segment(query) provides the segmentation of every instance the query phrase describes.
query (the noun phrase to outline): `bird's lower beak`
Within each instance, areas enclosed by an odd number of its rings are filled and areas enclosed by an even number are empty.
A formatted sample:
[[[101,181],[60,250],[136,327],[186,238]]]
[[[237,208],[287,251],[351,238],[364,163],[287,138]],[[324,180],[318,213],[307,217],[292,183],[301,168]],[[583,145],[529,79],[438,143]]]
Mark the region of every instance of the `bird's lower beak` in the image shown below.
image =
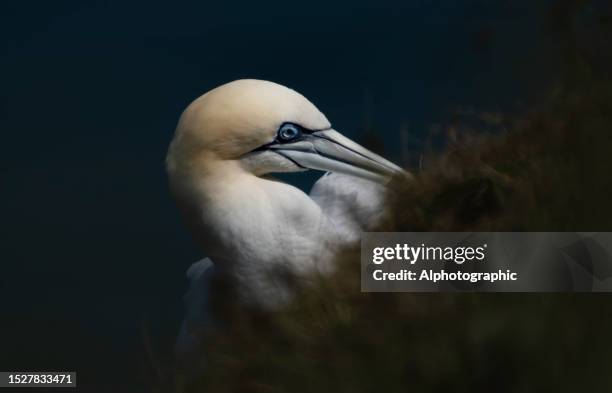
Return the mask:
[[[333,129],[306,134],[297,142],[270,145],[268,148],[282,155],[302,167],[312,169],[341,173],[371,180],[381,183],[386,183],[393,175],[405,172],[398,166],[347,138]]]

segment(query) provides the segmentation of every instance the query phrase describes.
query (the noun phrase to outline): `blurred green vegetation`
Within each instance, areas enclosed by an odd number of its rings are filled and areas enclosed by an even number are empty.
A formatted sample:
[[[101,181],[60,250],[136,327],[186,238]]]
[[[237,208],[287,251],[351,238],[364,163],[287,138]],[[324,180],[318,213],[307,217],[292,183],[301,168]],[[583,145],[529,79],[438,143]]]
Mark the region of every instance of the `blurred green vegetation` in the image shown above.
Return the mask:
[[[287,309],[274,313],[247,311],[231,302],[221,288],[216,297],[216,312],[224,328],[207,334],[203,371],[188,381],[178,373],[171,390],[182,392],[524,392],[599,392],[612,391],[612,296],[607,294],[450,294],[360,293],[359,251],[357,246],[340,254],[338,272],[331,278],[306,286]],[[610,16],[588,1],[552,1],[548,26],[561,45],[566,57],[559,82],[546,99],[521,115],[483,114],[482,119],[500,126],[498,132],[485,135],[472,127],[455,123],[446,130],[454,136],[444,152],[429,156],[426,168],[417,174],[415,181],[395,180],[388,199],[392,217],[379,229],[386,231],[498,231],[612,231],[612,82],[610,78]]]

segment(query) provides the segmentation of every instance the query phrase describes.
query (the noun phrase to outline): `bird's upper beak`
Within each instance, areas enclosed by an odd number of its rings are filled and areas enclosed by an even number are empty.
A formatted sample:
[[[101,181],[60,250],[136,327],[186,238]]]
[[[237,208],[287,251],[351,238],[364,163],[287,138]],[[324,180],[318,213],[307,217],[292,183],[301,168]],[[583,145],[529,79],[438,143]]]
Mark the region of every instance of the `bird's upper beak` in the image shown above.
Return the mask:
[[[333,129],[329,129],[305,134],[299,140],[289,143],[281,143],[269,145],[269,149],[289,159],[298,165],[305,168],[341,173],[371,180],[381,183],[386,183],[394,174],[406,173],[398,166],[354,142]]]

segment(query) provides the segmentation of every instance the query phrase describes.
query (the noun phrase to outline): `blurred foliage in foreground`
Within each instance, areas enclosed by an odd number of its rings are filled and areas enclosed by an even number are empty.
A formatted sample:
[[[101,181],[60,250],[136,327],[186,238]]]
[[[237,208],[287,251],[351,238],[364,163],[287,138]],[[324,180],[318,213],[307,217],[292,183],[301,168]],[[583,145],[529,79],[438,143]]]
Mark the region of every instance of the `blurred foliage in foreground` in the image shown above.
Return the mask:
[[[360,294],[359,271],[359,251],[356,247],[341,254],[336,275],[306,288],[288,309],[273,314],[247,312],[220,294],[217,298],[217,310],[224,327],[207,337],[205,371],[188,383],[179,377],[173,390],[205,392],[516,392],[552,391],[557,392],[612,391],[612,296],[604,294]],[[379,230],[400,231],[489,230],[522,231],[612,231],[612,87],[609,58],[602,55],[596,39],[610,43],[609,15],[595,18],[600,26],[585,48],[577,37],[572,21],[590,5],[586,2],[564,1],[553,7],[554,27],[563,35],[567,57],[561,80],[546,102],[526,114],[500,119],[502,132],[487,136],[453,125],[454,142],[411,182],[395,181],[389,201],[393,217]]]

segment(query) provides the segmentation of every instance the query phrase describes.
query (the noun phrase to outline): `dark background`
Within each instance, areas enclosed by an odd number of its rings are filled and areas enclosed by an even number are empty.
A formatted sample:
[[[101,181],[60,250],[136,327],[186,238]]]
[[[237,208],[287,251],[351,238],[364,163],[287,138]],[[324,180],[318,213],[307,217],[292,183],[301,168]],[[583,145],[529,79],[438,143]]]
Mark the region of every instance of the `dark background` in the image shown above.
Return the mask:
[[[245,77],[271,80],[292,87],[311,99],[339,130],[360,141],[375,130],[384,144],[386,155],[399,162],[410,163],[412,158],[400,154],[399,128],[406,124],[417,141],[432,123],[443,121],[456,106],[486,111],[509,111],[528,106],[530,101],[548,89],[558,70],[559,53],[549,37],[545,2],[518,1],[466,1],[240,2],[6,1],[0,6],[0,185],[0,311],[0,370],[76,370],[84,391],[129,390],[131,386],[145,386],[152,359],[168,355],[180,321],[185,268],[201,257],[181,224],[166,185],[163,159],[180,112],[193,98],[222,83]],[[418,143],[411,151],[418,156]]]

